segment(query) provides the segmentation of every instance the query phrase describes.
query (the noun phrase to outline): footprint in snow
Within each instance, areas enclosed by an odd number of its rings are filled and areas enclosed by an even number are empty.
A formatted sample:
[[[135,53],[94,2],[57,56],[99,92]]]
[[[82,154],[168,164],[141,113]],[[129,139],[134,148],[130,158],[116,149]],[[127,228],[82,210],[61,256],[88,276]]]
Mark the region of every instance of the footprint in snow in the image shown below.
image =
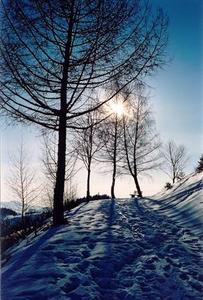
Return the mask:
[[[94,249],[95,245],[95,243],[91,242],[89,242],[88,245],[89,249],[92,249],[90,250]]]
[[[67,293],[71,292],[77,288],[80,284],[80,282],[79,278],[75,276],[71,276],[68,280],[64,285],[62,288],[63,291]]]
[[[85,250],[81,252],[84,258],[86,258],[90,256],[90,252],[86,250]]]

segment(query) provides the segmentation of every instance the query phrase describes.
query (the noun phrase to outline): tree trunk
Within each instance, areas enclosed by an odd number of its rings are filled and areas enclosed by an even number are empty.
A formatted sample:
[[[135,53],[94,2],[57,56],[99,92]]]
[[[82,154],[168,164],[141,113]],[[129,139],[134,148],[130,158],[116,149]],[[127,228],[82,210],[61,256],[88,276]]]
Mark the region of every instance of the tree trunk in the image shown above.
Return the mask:
[[[112,178],[111,193],[111,198],[114,199],[115,199],[115,178],[116,170],[114,165],[114,167],[115,171],[114,169]]]
[[[88,166],[88,170],[86,171],[88,171],[87,178],[87,190],[86,194],[87,202],[89,202],[90,198],[90,178],[91,170],[90,166]]]
[[[173,176],[172,180],[173,184],[175,183],[176,175],[176,174],[173,170]]]
[[[111,194],[111,198],[114,199],[115,199],[115,186],[116,172],[116,168],[117,152],[117,137],[118,131],[117,133],[118,129],[118,123],[117,116],[116,114],[115,124],[115,128],[114,143],[113,160],[113,172],[112,177]]]
[[[133,178],[134,178],[135,185],[136,187],[137,193],[140,198],[142,198],[142,192],[140,188],[139,182],[136,174]]]
[[[63,74],[61,84],[61,104],[59,120],[59,129],[58,150],[58,154],[56,178],[56,183],[54,191],[53,219],[53,225],[57,225],[64,224],[64,210],[63,206],[64,188],[65,179],[66,157],[66,122],[67,100],[67,86],[69,66],[71,53],[72,33],[73,27],[74,1],[72,1],[68,32],[67,40],[65,52],[65,57],[63,67]]]
[[[24,218],[24,205],[22,205],[21,218],[21,222],[24,229],[24,223],[25,225]]]
[[[64,223],[64,218],[63,201],[64,191],[65,173],[65,169],[66,149],[66,116],[65,114],[60,116],[59,123],[59,130],[58,151],[58,157],[57,166],[56,179],[56,183],[54,191],[54,196],[53,215],[53,224],[55,225],[59,225]]]

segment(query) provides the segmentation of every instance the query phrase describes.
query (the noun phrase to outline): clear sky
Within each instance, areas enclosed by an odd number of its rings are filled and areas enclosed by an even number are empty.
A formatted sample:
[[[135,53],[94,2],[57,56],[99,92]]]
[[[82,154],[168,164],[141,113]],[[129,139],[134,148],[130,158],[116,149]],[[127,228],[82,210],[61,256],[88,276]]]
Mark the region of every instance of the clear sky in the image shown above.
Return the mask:
[[[169,65],[165,66],[165,70],[160,72],[151,81],[152,85],[155,89],[152,93],[154,106],[157,113],[157,124],[163,139],[174,138],[177,142],[184,143],[194,158],[203,150],[202,132],[203,128],[203,92],[202,88],[203,78],[203,0],[153,0],[152,3],[160,3],[167,13],[169,17],[169,43],[168,50],[172,59]]]
[[[188,165],[187,172],[192,172],[203,150],[203,92],[202,88],[203,78],[203,0],[151,0],[152,4],[161,6],[169,16],[169,39],[168,52],[172,62],[167,65],[153,77],[147,80],[152,87],[151,92],[152,97],[151,101],[153,105],[158,131],[160,132],[163,142],[172,139],[178,144],[185,144],[190,155],[190,161]],[[3,125],[1,133],[1,146],[2,200],[5,201],[11,199],[6,185],[6,179],[8,172],[8,154],[14,151],[19,143],[22,135],[32,156],[32,164],[39,165],[40,150],[39,138],[35,132],[29,128],[17,126],[9,127]],[[153,179],[145,178],[141,183],[144,194],[151,194],[160,190],[168,179],[163,173],[154,175]],[[110,184],[109,177],[100,173],[94,172],[92,180],[92,194],[99,192],[110,194]],[[116,188],[116,195],[119,197],[127,197],[134,189],[131,178],[122,178],[117,181]],[[86,180],[85,171],[82,171],[75,180],[77,183],[78,196],[85,195],[85,184]]]

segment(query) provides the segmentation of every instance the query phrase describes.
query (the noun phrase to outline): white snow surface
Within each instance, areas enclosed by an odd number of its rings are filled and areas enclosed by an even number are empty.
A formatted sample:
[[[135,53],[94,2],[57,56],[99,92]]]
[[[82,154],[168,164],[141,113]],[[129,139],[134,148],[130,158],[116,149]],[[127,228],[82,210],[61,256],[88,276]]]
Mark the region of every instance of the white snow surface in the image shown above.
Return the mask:
[[[152,199],[139,199],[101,200],[93,201],[87,204],[83,204],[66,214],[68,224],[39,231],[37,238],[31,235],[17,246],[11,248],[7,253],[10,258],[2,269],[2,300],[81,300],[138,300],[147,299],[182,300],[202,300],[203,276],[203,268],[201,236],[202,205],[201,198],[202,179],[197,176],[192,177],[170,190]]]

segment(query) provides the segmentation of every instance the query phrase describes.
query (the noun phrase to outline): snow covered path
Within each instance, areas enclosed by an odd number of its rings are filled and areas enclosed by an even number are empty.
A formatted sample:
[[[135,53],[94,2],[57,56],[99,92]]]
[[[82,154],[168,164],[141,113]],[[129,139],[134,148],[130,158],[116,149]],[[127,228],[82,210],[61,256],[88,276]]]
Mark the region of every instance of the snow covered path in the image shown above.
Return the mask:
[[[38,237],[20,247],[13,249],[12,257],[2,271],[2,280],[3,300],[61,300],[65,299],[78,300],[113,300],[172,299],[197,300],[202,298],[203,274],[202,276],[203,264],[201,256],[202,251],[199,237],[186,228],[176,225],[174,221],[155,211],[151,211],[142,205],[141,199],[127,199],[125,200],[99,200],[83,205],[66,215],[69,221],[68,225],[50,229],[45,232],[41,232]]]

